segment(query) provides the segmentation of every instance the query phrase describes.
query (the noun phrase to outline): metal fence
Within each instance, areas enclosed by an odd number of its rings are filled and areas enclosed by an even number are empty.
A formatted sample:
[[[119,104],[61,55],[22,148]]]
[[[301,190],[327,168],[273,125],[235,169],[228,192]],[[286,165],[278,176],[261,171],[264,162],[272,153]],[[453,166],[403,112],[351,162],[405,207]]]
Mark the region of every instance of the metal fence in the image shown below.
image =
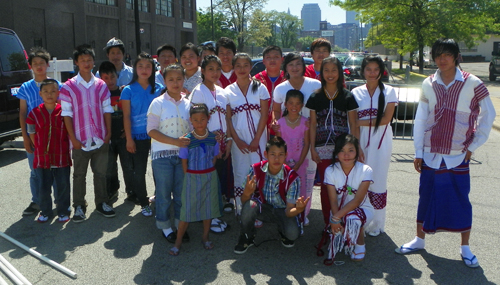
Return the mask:
[[[398,84],[392,83],[390,84],[386,84],[395,88],[398,100],[398,104],[395,109],[393,120],[391,124],[393,131],[393,138],[398,139],[413,140],[413,128],[415,116],[421,93],[421,85]],[[351,90],[356,87],[363,85],[366,82],[359,80],[361,81],[346,81],[347,88]]]

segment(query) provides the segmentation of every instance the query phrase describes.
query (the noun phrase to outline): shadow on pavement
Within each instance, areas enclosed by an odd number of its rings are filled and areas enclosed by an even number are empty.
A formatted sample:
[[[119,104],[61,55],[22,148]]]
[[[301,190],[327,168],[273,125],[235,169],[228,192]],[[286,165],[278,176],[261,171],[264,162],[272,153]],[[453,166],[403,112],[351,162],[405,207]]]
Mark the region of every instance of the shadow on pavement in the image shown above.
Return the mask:
[[[451,278],[456,281],[461,280],[455,284],[496,284],[493,282],[488,281],[481,267],[475,269],[466,267],[460,257],[459,253],[457,251],[457,259],[453,260],[448,259],[433,255],[425,251],[423,251],[421,255],[426,262],[428,267],[432,272],[430,277],[437,284],[449,284]],[[479,261],[481,265],[481,260],[479,260]]]

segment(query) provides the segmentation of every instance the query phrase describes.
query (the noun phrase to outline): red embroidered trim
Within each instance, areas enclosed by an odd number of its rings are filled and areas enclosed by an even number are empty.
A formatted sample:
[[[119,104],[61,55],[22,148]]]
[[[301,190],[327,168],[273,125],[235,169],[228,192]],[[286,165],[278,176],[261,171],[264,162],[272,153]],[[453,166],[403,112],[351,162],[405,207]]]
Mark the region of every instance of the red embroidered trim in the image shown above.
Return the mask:
[[[233,114],[238,114],[236,113],[241,112],[249,110],[256,110],[260,111],[261,109],[260,105],[254,104],[246,104],[248,103],[241,105],[237,107],[232,110]]]
[[[387,191],[383,193],[375,193],[371,191],[368,191],[368,194],[370,201],[374,208],[378,210],[383,209],[386,207],[387,199]]]

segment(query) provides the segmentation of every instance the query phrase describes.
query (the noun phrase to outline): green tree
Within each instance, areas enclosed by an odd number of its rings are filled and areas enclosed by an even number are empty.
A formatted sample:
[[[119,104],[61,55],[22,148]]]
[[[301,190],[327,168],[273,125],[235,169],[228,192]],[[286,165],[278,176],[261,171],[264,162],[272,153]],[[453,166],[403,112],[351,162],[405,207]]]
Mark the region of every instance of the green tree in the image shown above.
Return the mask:
[[[207,8],[205,11],[201,10],[197,11],[197,38],[199,43],[212,40],[217,41],[220,37],[224,37],[235,38],[236,34],[231,28],[229,24],[226,20],[224,14],[214,11],[214,38],[212,38],[212,18],[210,8]]]
[[[271,30],[271,26],[269,23],[269,13],[264,12],[261,10],[257,10],[253,12],[250,18],[250,24],[248,28],[248,34],[249,34],[247,42],[248,44],[256,46],[264,46],[266,43],[266,39],[272,36]]]
[[[282,48],[290,48],[295,47],[295,43],[296,43],[299,36],[300,31],[303,27],[302,22],[297,16],[291,15],[285,12],[278,12],[276,15],[276,23],[280,28],[280,32],[279,34]]]
[[[238,50],[243,50],[246,42],[249,36],[249,34],[246,28],[250,17],[254,11],[261,10],[265,3],[267,3],[267,0],[215,0],[214,5],[216,11],[222,13],[226,18],[228,22],[232,28],[236,33],[237,44],[238,46]]]
[[[298,39],[298,43],[302,46],[301,49],[303,51],[309,51],[309,49],[312,43],[312,42],[316,39],[310,36],[305,36],[307,37],[302,37]]]
[[[425,46],[430,46],[437,38],[453,38],[458,41],[464,41],[469,48],[478,40],[486,40],[486,30],[495,28],[493,11],[498,9],[498,1],[481,0],[366,0],[330,0],[331,4],[339,6],[346,10],[356,11],[361,14],[364,22],[378,23],[383,25],[383,29],[379,29],[378,39],[388,48],[397,48],[399,53],[412,52],[418,48],[419,52],[420,72],[423,73],[423,50]]]

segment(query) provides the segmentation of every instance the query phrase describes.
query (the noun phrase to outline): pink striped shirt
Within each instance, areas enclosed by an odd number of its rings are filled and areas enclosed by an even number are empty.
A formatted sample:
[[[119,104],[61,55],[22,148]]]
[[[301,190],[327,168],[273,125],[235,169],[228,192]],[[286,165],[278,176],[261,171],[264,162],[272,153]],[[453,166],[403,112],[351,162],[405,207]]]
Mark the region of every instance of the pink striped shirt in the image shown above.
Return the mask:
[[[66,82],[61,89],[59,97],[63,105],[63,116],[69,116],[73,118],[73,125],[76,138],[83,143],[86,148],[91,148],[91,142],[101,145],[106,135],[106,127],[104,117],[104,113],[112,113],[113,109],[109,106],[110,97],[110,93],[104,81],[93,76],[89,82],[85,82],[79,74]],[[71,111],[65,108],[68,102],[71,106]]]

